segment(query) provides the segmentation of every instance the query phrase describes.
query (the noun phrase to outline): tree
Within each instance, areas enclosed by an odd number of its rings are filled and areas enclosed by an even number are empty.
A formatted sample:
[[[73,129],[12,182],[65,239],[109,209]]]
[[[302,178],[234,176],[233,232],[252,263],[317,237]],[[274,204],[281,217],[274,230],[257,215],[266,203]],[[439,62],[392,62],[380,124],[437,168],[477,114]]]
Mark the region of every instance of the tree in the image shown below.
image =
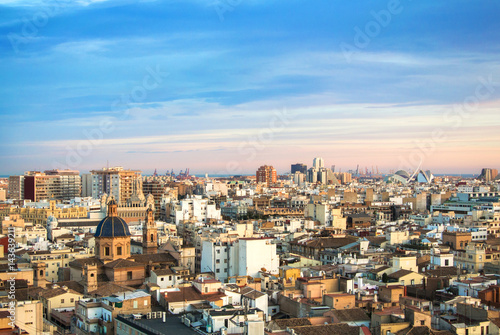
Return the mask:
[[[389,279],[387,273],[383,273],[382,277],[382,281],[385,283],[387,283]]]

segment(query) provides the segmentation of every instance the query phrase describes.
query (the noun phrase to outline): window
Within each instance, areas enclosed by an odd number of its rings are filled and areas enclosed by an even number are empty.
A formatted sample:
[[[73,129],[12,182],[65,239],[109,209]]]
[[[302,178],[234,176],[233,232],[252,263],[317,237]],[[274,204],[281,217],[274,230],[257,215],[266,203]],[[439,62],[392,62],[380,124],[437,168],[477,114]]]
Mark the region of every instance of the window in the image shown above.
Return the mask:
[[[131,280],[132,278],[132,271],[128,271],[127,274],[127,280]]]
[[[161,277],[161,281],[164,281],[164,277]]]
[[[147,306],[148,305],[148,301],[146,300],[144,300],[144,306]]]
[[[448,266],[449,264],[449,260],[446,259],[445,262],[445,266]]]
[[[138,303],[135,299],[135,301],[133,301],[133,308],[136,309],[138,308]]]
[[[105,256],[109,256],[110,254],[110,248],[109,247],[105,247]]]
[[[117,247],[117,255],[122,255],[122,247],[120,246],[121,247]]]
[[[70,302],[73,303],[74,302],[74,298],[70,298]]]
[[[66,301],[63,299],[61,299],[61,303],[64,303]]]
[[[220,273],[220,269],[216,269],[216,273]]]
[[[425,320],[420,320],[420,325],[423,326],[425,325]]]
[[[220,264],[220,260],[218,258],[216,261],[216,264]]]

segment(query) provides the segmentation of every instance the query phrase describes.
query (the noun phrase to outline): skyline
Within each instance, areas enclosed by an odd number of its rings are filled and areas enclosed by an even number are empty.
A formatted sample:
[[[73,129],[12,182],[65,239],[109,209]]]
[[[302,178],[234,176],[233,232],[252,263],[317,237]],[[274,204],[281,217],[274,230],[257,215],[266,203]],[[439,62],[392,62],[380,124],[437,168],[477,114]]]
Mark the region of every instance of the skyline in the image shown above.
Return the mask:
[[[0,30],[0,152],[2,160],[0,175],[17,174],[32,169],[68,168],[86,171],[111,165],[146,171],[190,168],[193,174],[249,174],[265,163],[282,172],[298,161],[310,166],[314,157],[324,157],[326,167],[335,165],[343,170],[377,166],[380,171],[416,168],[421,160],[423,169],[437,173],[479,173],[485,167],[500,168],[500,44],[499,3],[458,1],[455,6],[428,1],[410,2],[353,3],[320,1],[314,4],[295,2],[262,3],[252,0],[227,3],[223,1],[132,1],[126,0],[76,1],[0,0],[1,17]]]

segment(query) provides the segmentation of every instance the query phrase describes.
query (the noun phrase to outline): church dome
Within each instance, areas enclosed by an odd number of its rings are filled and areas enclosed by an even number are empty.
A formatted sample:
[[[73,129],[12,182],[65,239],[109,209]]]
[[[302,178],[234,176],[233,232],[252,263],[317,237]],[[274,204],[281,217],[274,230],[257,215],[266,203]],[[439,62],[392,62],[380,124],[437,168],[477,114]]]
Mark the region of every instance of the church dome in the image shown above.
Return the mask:
[[[94,237],[120,237],[131,236],[128,225],[122,218],[118,217],[117,212],[117,205],[115,200],[111,199],[108,203],[108,216],[103,219],[98,225],[95,232]]]
[[[122,218],[118,217],[110,217],[108,216],[101,221],[98,225],[96,230],[95,237],[120,237],[131,236],[128,225]]]

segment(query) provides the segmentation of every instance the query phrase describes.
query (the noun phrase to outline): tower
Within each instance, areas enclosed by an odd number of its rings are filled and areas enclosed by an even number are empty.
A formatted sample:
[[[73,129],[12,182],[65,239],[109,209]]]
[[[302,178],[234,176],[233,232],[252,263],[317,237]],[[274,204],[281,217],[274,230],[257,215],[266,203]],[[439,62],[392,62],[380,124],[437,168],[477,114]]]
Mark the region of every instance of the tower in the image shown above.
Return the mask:
[[[87,294],[96,290],[97,290],[98,286],[97,277],[97,265],[95,264],[86,264],[84,270],[84,288],[85,294]]]
[[[46,264],[42,262],[38,262],[33,264],[34,274],[34,283],[33,283],[35,287],[40,287],[45,288],[48,282],[47,283],[46,276]]]
[[[146,210],[146,215],[145,222],[143,228],[143,239],[142,244],[143,250],[143,254],[150,254],[157,253],[158,248],[157,235],[157,230],[156,223],[154,219],[154,213],[151,206]]]

